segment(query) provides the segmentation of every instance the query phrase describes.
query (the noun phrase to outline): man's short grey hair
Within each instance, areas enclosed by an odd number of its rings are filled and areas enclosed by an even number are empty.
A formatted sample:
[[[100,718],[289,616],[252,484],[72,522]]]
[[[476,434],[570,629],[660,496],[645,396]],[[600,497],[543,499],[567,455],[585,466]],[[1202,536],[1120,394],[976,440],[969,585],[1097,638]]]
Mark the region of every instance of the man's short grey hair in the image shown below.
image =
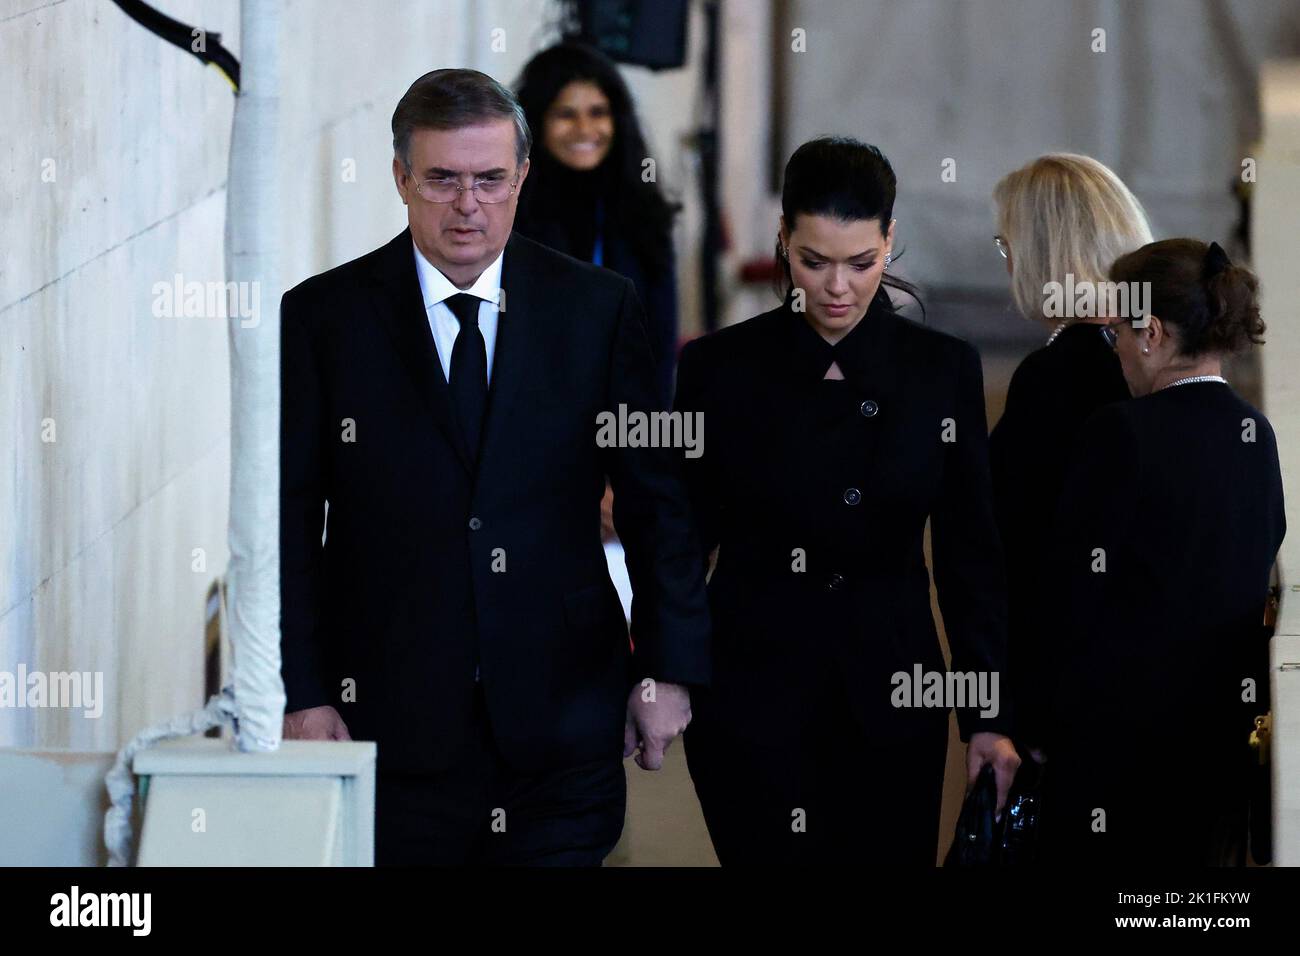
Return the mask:
[[[486,74],[472,69],[441,69],[427,73],[416,80],[399,101],[392,118],[393,149],[410,172],[411,168],[409,150],[412,133],[421,128],[443,130],[458,129],[501,118],[513,119],[516,130],[516,162],[521,165],[530,152],[531,134],[523,109],[513,92]]]

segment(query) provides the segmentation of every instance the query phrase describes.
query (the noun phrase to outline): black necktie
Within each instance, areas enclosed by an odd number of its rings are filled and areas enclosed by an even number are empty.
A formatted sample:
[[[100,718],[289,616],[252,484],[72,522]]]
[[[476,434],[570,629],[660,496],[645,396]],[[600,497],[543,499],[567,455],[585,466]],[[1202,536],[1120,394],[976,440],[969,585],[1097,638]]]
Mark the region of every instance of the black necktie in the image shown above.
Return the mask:
[[[482,425],[487,399],[487,359],[485,342],[478,325],[479,298],[459,292],[444,301],[460,323],[460,332],[456,337],[451,356],[449,389],[456,414],[471,460],[477,461]]]

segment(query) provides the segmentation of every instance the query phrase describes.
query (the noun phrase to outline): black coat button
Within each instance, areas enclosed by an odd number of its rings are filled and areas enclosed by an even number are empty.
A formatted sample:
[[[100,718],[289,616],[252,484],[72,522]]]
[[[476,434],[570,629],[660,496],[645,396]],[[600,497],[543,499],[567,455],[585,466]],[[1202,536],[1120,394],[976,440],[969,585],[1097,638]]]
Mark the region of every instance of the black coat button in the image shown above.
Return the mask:
[[[843,586],[845,579],[842,574],[837,572],[829,574],[826,583],[826,589],[832,591],[838,590]]]
[[[482,528],[482,520],[476,516],[469,518],[468,524],[469,530],[476,531]]]
[[[862,495],[859,489],[855,488],[849,488],[844,492],[843,499],[847,505],[854,506],[860,503]]]
[[[867,400],[861,403],[860,410],[862,415],[869,418],[877,415],[879,410],[879,404],[872,400]]]

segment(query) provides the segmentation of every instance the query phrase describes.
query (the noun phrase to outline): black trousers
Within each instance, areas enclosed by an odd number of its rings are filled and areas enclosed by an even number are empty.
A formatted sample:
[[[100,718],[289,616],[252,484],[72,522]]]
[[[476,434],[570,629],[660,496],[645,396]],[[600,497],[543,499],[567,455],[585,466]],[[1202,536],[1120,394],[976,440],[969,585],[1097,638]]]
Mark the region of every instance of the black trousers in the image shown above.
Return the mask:
[[[626,803],[626,782],[621,755],[528,777],[516,775],[501,758],[492,738],[490,723],[481,691],[476,696],[474,733],[455,767],[435,775],[379,774],[376,781],[375,865],[506,865],[599,866],[618,841],[623,827]]]
[[[719,862],[724,866],[822,866],[845,865],[934,867],[936,861],[948,735],[947,718],[926,713],[922,732],[906,738],[876,739],[860,731],[842,698],[825,701],[797,739],[769,745],[743,726],[696,719],[686,731],[685,744],[689,769]]]

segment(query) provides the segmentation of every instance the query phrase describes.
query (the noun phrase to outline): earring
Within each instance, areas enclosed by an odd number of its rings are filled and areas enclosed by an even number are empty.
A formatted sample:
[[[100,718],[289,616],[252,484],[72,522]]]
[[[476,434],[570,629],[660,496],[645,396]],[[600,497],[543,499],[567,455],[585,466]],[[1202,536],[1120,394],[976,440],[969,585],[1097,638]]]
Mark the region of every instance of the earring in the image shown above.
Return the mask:
[[[1149,355],[1150,351],[1149,347],[1143,347],[1141,351],[1145,355]]]
[[[891,263],[892,255],[888,253],[884,257],[884,269],[887,271]]]

